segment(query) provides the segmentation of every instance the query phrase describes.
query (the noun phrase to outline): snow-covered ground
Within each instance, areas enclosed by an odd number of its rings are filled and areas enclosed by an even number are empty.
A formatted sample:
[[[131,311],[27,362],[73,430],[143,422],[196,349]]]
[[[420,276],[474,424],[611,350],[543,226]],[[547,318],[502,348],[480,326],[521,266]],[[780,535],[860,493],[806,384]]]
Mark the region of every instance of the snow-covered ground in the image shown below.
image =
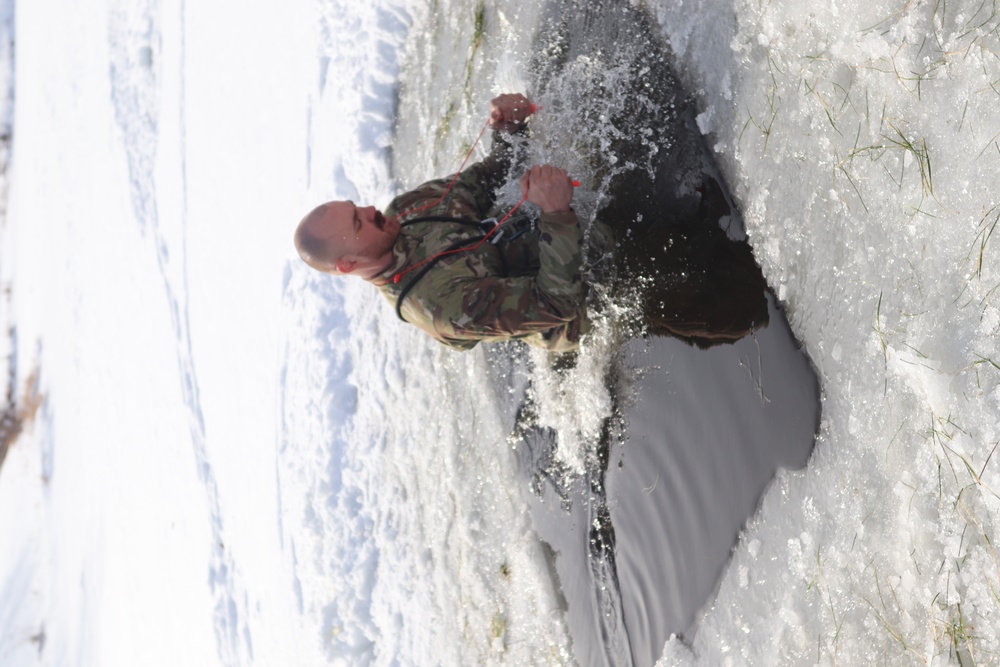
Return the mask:
[[[1000,9],[996,2],[741,2],[701,2],[697,10],[661,1],[654,10],[704,108],[702,120],[743,208],[752,244],[770,282],[787,304],[790,322],[822,376],[824,419],[814,457],[805,472],[785,475],[769,492],[736,552],[717,598],[706,612],[693,648],[696,664],[996,664],[1000,659],[1000,561],[994,547],[1000,524],[1000,457],[993,455],[1000,437],[1000,241],[995,232],[1000,215]],[[671,647],[666,665],[693,661],[686,649]]]
[[[369,287],[312,274],[294,258],[289,236],[301,214],[326,197],[348,197],[380,203],[430,169],[441,170],[479,130],[484,102],[501,89],[528,87],[533,9],[511,2],[384,0],[253,4],[114,0],[108,3],[39,0],[17,6],[15,133],[7,225],[2,232],[2,279],[10,282],[22,372],[38,366],[45,403],[0,470],[0,660],[4,665],[557,664],[572,662],[570,640],[506,439],[505,389],[488,383],[504,355],[448,352],[400,324]],[[699,120],[743,210],[755,252],[822,378],[824,418],[815,454],[806,471],[782,474],[750,524],[690,646],[669,642],[663,665],[990,664],[1000,660],[1000,562],[994,548],[1000,509],[1000,348],[1000,273],[995,226],[1000,216],[1000,12],[996,2],[648,1],[702,110]],[[593,352],[590,377],[566,411],[591,418],[603,409],[600,354]],[[401,122],[396,155],[389,152],[402,119],[429,126],[425,139]]]

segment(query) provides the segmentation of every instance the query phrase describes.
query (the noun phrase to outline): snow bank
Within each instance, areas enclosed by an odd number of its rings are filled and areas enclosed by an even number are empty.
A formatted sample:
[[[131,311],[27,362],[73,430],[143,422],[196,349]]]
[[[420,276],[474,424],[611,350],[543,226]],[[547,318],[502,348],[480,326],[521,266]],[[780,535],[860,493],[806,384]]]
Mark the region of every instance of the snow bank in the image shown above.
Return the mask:
[[[788,310],[790,322],[822,375],[824,419],[815,455],[806,472],[781,476],[742,539],[716,600],[707,608],[692,648],[670,643],[661,664],[951,664],[996,654],[1000,563],[992,545],[998,529],[997,456],[1000,374],[997,238],[992,235],[1000,213],[1000,116],[996,115],[1000,16],[987,4],[907,3],[735,3],[735,13],[722,2],[685,6],[650,3],[700,96],[703,124],[743,208],[757,257]]]

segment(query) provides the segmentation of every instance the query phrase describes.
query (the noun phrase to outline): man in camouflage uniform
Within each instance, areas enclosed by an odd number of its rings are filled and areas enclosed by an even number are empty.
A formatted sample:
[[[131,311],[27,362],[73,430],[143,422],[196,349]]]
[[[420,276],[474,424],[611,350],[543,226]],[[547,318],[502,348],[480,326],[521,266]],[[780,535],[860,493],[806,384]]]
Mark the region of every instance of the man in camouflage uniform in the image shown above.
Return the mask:
[[[523,95],[501,95],[491,102],[490,125],[495,131],[493,149],[488,157],[461,172],[449,190],[453,177],[429,181],[393,200],[383,213],[372,207],[358,207],[352,201],[324,203],[304,218],[295,233],[296,246],[304,261],[317,270],[337,275],[356,275],[376,285],[401,317],[443,343],[464,351],[480,343],[518,339],[556,352],[576,349],[585,323],[580,224],[571,207],[573,186],[565,171],[548,165],[531,167],[518,181],[526,200],[541,208],[537,226],[513,239],[515,228],[510,221],[492,235],[499,243],[481,242],[486,232],[480,222],[505,213],[497,209],[495,192],[508,174],[511,148],[501,134],[519,129],[534,108]]]

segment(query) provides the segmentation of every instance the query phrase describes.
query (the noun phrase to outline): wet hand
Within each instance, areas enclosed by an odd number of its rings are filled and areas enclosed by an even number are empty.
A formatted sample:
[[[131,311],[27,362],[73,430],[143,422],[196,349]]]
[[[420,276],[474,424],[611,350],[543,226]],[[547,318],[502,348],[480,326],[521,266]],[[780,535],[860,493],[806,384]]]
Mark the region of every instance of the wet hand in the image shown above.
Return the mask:
[[[489,124],[492,129],[507,132],[511,132],[519,128],[533,112],[535,107],[525,96],[518,93],[512,94],[502,94],[490,101],[490,119]]]
[[[572,182],[565,170],[549,165],[537,165],[530,168],[521,178],[519,182],[522,193],[527,200],[539,206],[544,213],[553,213],[570,211],[573,192]]]

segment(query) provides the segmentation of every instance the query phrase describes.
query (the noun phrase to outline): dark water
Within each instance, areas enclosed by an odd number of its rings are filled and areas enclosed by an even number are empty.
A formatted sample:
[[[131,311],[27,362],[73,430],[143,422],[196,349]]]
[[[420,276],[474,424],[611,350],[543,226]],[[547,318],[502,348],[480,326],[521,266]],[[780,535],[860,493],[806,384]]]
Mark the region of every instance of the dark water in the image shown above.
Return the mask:
[[[798,469],[805,465],[811,452],[819,415],[816,377],[773,300],[769,299],[771,323],[768,329],[730,345],[701,350],[670,338],[635,339],[625,347],[626,362],[637,370],[631,404],[621,407],[622,434],[608,439],[606,465],[589,470],[586,478],[569,480],[548,474],[553,434],[538,430],[522,434],[520,449],[524,472],[539,481],[532,513],[535,528],[551,548],[564,597],[578,662],[583,665],[652,665],[662,653],[663,644],[673,632],[693,637],[697,612],[711,599],[742,526],[754,514],[760,497],[779,468]]]
[[[595,217],[612,229],[616,270],[602,276],[619,293],[634,298],[650,327],[639,326],[606,380],[615,398],[616,408],[583,478],[567,475],[552,462],[553,433],[532,427],[530,403],[522,404],[514,431],[526,477],[531,479],[537,498],[532,510],[535,528],[549,547],[554,573],[562,591],[577,658],[582,665],[652,665],[671,634],[694,635],[697,612],[711,599],[740,531],[779,468],[800,469],[809,458],[819,420],[818,380],[764,283],[745,243],[741,219],[694,123],[695,102],[681,89],[670,67],[669,54],[642,13],[619,3],[584,3],[568,0],[550,3],[538,50],[548,56],[537,65],[539,91],[556,78],[560,67],[581,55],[597,57],[631,74],[633,104],[618,105],[609,123],[618,131],[606,154],[593,156],[597,173],[609,154],[650,168],[610,170],[608,199]],[[687,342],[651,331],[691,334]],[[593,103],[600,107],[602,90],[593,90]]]

